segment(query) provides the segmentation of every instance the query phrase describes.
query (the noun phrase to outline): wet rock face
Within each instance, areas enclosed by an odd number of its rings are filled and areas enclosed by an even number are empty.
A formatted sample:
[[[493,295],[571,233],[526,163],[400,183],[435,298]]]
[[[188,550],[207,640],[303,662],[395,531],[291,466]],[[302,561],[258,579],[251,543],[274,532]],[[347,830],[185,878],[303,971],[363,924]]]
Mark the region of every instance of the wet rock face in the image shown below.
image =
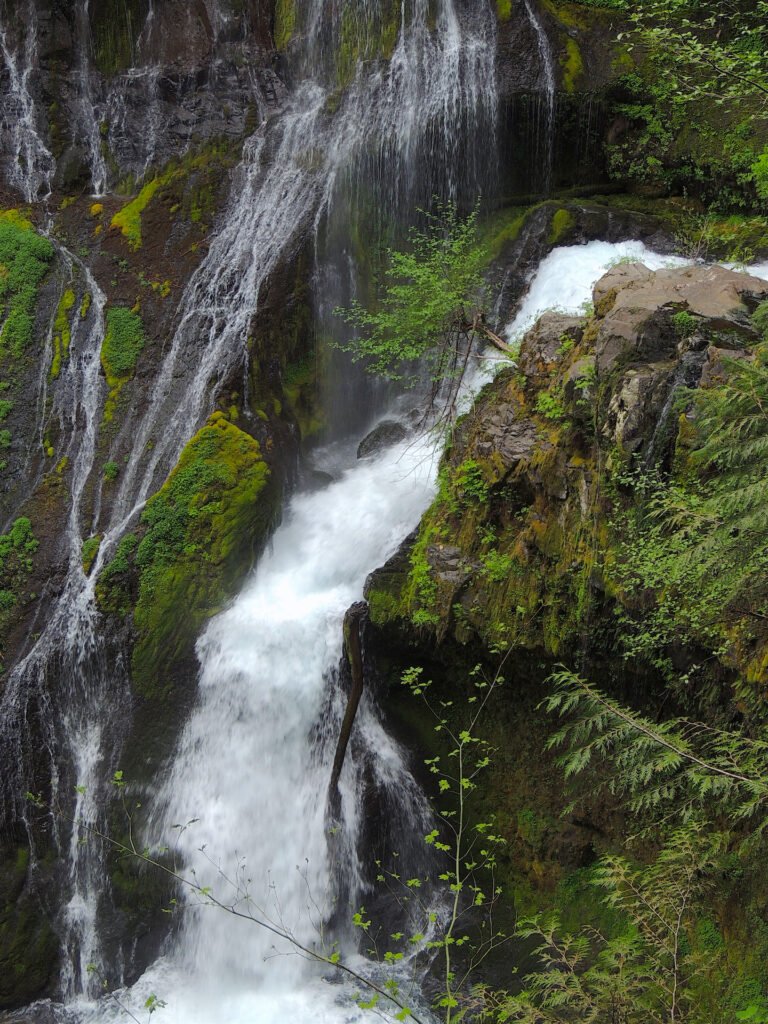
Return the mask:
[[[273,53],[269,28],[271,11],[265,0],[236,3],[226,0],[129,0],[105,0],[87,5],[81,0],[60,4],[47,0],[24,6],[16,3],[2,22],[8,54],[0,63],[0,102],[4,111],[2,154],[7,182],[17,185],[18,165],[25,165],[29,136],[35,135],[36,162],[44,171],[42,183],[35,183],[41,196],[51,187],[63,191],[109,189],[130,175],[141,177],[202,140],[243,137],[264,115],[281,104],[286,90],[272,69]]]

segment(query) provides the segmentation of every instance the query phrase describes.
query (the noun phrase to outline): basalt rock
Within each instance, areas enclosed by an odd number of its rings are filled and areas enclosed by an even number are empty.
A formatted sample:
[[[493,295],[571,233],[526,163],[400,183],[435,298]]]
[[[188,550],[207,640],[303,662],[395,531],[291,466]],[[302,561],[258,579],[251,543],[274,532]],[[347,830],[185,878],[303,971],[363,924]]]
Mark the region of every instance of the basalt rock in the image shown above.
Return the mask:
[[[376,426],[360,443],[357,450],[357,459],[366,458],[378,454],[386,448],[403,441],[408,435],[409,431],[402,423],[394,420],[385,420]]]

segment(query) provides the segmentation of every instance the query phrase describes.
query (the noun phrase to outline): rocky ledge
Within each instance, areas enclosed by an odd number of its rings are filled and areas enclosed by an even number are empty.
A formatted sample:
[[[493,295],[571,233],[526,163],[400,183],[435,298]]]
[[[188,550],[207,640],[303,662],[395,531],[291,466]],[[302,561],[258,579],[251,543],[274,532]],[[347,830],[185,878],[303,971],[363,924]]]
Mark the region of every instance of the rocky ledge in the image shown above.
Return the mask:
[[[683,714],[716,726],[749,728],[764,719],[767,647],[764,572],[747,573],[738,602],[720,600],[720,579],[732,570],[727,557],[711,571],[696,569],[696,552],[677,581],[664,576],[672,561],[653,511],[676,495],[698,495],[704,503],[710,486],[722,494],[721,466],[701,460],[701,411],[751,371],[760,382],[768,339],[768,283],[746,274],[704,265],[652,272],[639,264],[622,264],[607,273],[594,288],[594,314],[580,318],[547,313],[524,338],[517,361],[483,389],[470,413],[458,423],[441,465],[438,493],[417,530],[365,584],[370,619],[365,638],[367,665],[377,673],[391,722],[415,753],[415,767],[447,752],[431,718],[398,681],[406,667],[419,665],[454,732],[464,728],[478,662],[489,679],[500,672],[507,680],[485,712],[481,730],[495,753],[473,804],[477,820],[492,821],[502,844],[495,878],[503,898],[498,921],[554,908],[568,927],[588,921],[610,928],[590,883],[591,866],[602,853],[624,851],[625,838],[641,828],[609,794],[605,768],[592,763],[588,781],[569,793],[547,742],[557,725],[540,707],[554,666],[565,665],[650,717]],[[751,922],[765,920],[764,867],[755,859],[711,895],[708,920],[739,970],[733,990],[761,975],[768,949]],[[635,846],[631,855],[651,859],[656,851]],[[718,407],[723,425],[729,418],[727,402]]]
[[[403,630],[419,640],[473,642],[487,648],[500,641],[556,659],[581,648],[585,629],[617,602],[634,600],[613,582],[610,570],[621,542],[620,511],[633,499],[633,474],[654,474],[671,481],[685,470],[685,451],[691,431],[695,391],[722,381],[734,359],[753,359],[762,335],[750,317],[768,294],[768,282],[716,266],[697,265],[654,272],[635,262],[613,267],[593,288],[594,314],[583,318],[547,312],[523,339],[516,367],[505,369],[480,394],[471,413],[459,422],[443,459],[438,496],[424,518],[418,532],[386,566],[370,575],[366,588],[372,622],[376,627]],[[754,649],[725,657],[731,669],[742,657],[758,657]]]

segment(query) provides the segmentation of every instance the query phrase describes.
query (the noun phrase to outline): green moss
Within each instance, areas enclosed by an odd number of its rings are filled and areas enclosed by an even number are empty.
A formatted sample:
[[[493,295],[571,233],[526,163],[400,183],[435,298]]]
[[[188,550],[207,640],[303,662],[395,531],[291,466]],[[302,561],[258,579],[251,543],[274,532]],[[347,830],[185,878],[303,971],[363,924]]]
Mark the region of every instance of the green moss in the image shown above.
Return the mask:
[[[140,574],[139,595],[134,614],[138,637],[132,661],[134,687],[144,697],[162,697],[168,690],[167,668],[191,645],[203,620],[221,608],[233,579],[247,567],[266,536],[275,515],[278,497],[275,489],[266,490],[270,474],[257,442],[216,412],[186,446],[178,463],[161,490],[148,501],[141,520],[147,530],[136,552],[135,562]]]
[[[81,557],[84,573],[89,574],[99,550],[102,538],[100,534],[85,540],[82,546]]]
[[[511,0],[496,0],[496,6],[498,19],[503,22],[508,21],[511,16]]]
[[[106,321],[107,331],[101,350],[101,361],[110,388],[115,389],[133,377],[136,361],[146,342],[141,316],[126,307],[113,307],[107,312]]]
[[[35,232],[31,223],[15,210],[0,212],[0,324],[0,355],[9,354],[18,358],[32,342],[38,293],[39,288],[48,271],[54,256],[54,250],[50,241]]]
[[[13,611],[19,603],[33,567],[33,557],[39,545],[33,533],[31,522],[28,518],[22,517],[15,520],[10,531],[0,537],[0,651],[2,647],[2,637],[10,621]]]
[[[375,13],[370,13],[361,18],[352,7],[344,7],[342,15],[340,31],[335,60],[338,90],[343,90],[353,78],[358,62],[390,58],[396,44],[400,26],[401,0],[385,0]]]
[[[489,261],[493,261],[499,258],[507,245],[515,241],[532,208],[510,207],[494,214],[483,221],[480,228],[480,240],[489,253]]]
[[[114,215],[111,221],[111,227],[119,229],[126,238],[131,249],[136,250],[142,246],[141,215],[160,186],[164,181],[156,177],[146,184],[135,198]]]
[[[131,609],[133,602],[131,581],[129,577],[132,567],[130,558],[137,548],[139,541],[137,535],[129,534],[121,539],[114,556],[99,575],[96,587],[96,596],[100,609],[105,613],[111,613],[124,618]]]
[[[71,337],[70,325],[68,315],[75,302],[74,292],[70,289],[66,289],[59,303],[54,324],[53,345],[53,358],[49,376],[52,380],[58,377],[60,370],[62,359],[68,357]]]
[[[560,208],[554,213],[548,238],[549,245],[558,245],[573,231],[576,226],[576,219],[573,213],[569,210],[565,208]]]
[[[44,995],[45,987],[57,967],[58,942],[42,910],[25,891],[26,879],[29,861],[29,849],[20,847],[0,863],[0,1012],[31,1002]]]
[[[569,36],[566,40],[566,51],[564,56],[561,56],[561,64],[563,72],[563,87],[565,91],[571,93],[575,92],[579,83],[583,76],[584,72],[583,64],[581,54],[578,45],[574,39]]]
[[[296,11],[295,0],[276,0],[275,7],[275,22],[274,39],[277,50],[284,50],[288,44],[294,32],[296,19]]]
[[[318,402],[317,364],[315,354],[310,354],[302,360],[289,364],[284,371],[283,380],[284,391],[297,418],[303,440],[319,436],[327,426],[327,419]]]

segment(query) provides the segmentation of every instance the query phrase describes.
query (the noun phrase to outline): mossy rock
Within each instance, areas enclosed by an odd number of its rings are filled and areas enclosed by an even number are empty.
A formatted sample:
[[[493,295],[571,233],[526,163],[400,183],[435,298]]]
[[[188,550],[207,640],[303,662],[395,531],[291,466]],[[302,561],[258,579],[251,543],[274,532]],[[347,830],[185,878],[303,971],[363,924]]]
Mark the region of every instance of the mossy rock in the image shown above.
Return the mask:
[[[279,508],[279,489],[273,484],[270,471],[262,456],[258,442],[225,419],[221,413],[215,413],[184,449],[178,463],[161,490],[150,499],[141,518],[147,532],[136,550],[135,562],[139,572],[139,594],[134,615],[137,638],[131,663],[135,690],[146,698],[162,698],[171,689],[167,669],[191,646],[204,620],[222,608],[236,580],[253,560],[265,540]]]
[[[57,958],[58,942],[48,921],[41,915],[39,906],[24,893],[30,857],[28,849],[20,846],[13,855],[0,862],[0,1010],[17,1007],[33,1001],[43,995],[54,971]]]

